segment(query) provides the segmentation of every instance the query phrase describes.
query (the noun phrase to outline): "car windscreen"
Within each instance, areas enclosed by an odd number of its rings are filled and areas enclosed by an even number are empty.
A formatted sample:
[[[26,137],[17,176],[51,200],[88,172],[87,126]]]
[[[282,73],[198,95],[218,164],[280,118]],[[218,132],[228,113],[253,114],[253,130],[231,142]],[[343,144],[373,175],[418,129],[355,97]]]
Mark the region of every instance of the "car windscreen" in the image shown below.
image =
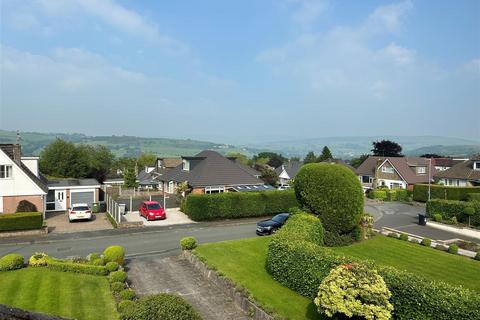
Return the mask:
[[[281,223],[285,222],[286,218],[286,216],[281,215],[277,215],[273,217],[272,220],[276,222]]]
[[[152,210],[156,210],[161,209],[161,206],[158,204],[148,204],[147,207],[147,209]]]
[[[89,207],[87,206],[75,206],[77,207],[73,207],[72,210],[73,211],[85,211],[89,210]]]

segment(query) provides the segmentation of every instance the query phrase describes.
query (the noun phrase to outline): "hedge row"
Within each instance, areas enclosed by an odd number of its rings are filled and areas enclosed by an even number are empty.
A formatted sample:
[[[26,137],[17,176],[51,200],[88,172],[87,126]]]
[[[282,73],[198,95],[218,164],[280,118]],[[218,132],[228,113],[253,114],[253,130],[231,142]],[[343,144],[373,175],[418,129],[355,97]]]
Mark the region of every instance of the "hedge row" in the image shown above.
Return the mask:
[[[470,217],[470,223],[475,226],[480,226],[480,201],[467,201],[446,200],[434,199],[427,202],[426,207],[426,213],[427,217],[432,218],[436,214],[440,214],[444,220],[451,220],[452,217],[455,217],[458,222],[468,223],[469,218],[464,211],[466,207],[473,207],[475,211],[474,215]]]
[[[377,190],[372,190],[368,193],[368,197],[371,199],[377,199],[389,201],[404,201],[408,199],[408,191],[405,189],[375,189]]]
[[[297,237],[286,232],[288,224],[295,223],[295,220],[289,220],[284,228],[273,237],[269,244],[267,259],[267,269],[274,278],[286,286],[305,296],[312,298],[316,296],[320,283],[329,273],[331,269],[341,264],[356,262],[364,263],[378,271],[385,281],[392,294],[391,301],[394,307],[394,319],[430,319],[449,320],[480,319],[480,297],[475,292],[443,283],[432,281],[404,271],[400,271],[390,267],[382,267],[370,262],[338,255],[328,248],[322,247],[310,241],[290,238]]]
[[[68,272],[80,273],[94,275],[108,275],[109,273],[108,269],[104,266],[99,266],[82,263],[77,263],[68,261],[58,260],[51,258],[47,259],[47,263],[46,268],[57,271]]]
[[[6,231],[25,230],[38,229],[42,228],[43,224],[43,216],[41,212],[21,212],[23,213],[0,214],[0,231]]]
[[[437,185],[431,185],[430,187],[431,199],[456,200],[468,200],[469,194],[480,193],[480,187],[453,187]],[[428,202],[428,191],[429,187],[425,184],[418,184],[414,185],[413,194],[413,200],[423,202]]]
[[[192,194],[187,197],[183,205],[184,211],[190,218],[196,221],[210,220],[230,218],[236,218],[262,216],[284,212],[288,212],[290,208],[299,206],[294,193],[292,190],[283,191],[275,190],[276,191],[252,192],[233,192],[214,194]]]

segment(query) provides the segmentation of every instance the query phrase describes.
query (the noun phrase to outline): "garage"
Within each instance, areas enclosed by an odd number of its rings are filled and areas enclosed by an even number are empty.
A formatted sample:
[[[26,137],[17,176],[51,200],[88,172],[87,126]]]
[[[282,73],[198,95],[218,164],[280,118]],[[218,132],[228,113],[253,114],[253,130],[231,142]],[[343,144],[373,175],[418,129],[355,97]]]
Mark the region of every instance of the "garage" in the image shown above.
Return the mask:
[[[95,202],[95,192],[94,190],[90,191],[73,191],[72,189],[70,197],[71,205],[77,204],[80,203],[85,203],[89,205],[91,207],[93,202]]]
[[[91,207],[93,202],[98,202],[99,199],[100,185],[98,181],[94,179],[59,179],[57,180],[49,180],[47,185],[49,190],[49,192],[46,198],[46,212],[52,212],[67,211],[73,204],[82,203],[86,203]]]

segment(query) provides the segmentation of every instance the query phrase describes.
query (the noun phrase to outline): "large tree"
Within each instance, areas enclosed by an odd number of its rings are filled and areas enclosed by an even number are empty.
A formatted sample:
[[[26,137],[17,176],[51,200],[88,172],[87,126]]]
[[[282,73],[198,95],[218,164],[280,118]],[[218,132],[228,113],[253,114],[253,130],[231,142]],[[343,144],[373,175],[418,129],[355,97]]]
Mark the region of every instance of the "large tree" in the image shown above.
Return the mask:
[[[266,158],[268,159],[267,164],[272,167],[276,168],[280,166],[285,162],[288,160],[280,154],[272,152],[262,152],[255,156],[254,157],[254,161],[256,164],[258,159]]]
[[[304,164],[313,163],[317,161],[317,157],[315,155],[313,151],[309,151],[311,152],[308,152],[304,159]]]
[[[133,188],[138,186],[138,184],[136,180],[136,177],[135,172],[133,168],[127,168],[127,169],[124,173],[124,186],[127,188]]]
[[[327,146],[324,146],[322,150],[322,152],[320,156],[318,157],[317,162],[321,162],[324,161],[328,159],[332,159],[333,157],[333,156],[330,150]]]
[[[249,160],[247,156],[241,153],[237,152],[229,152],[227,155],[227,157],[232,157],[236,158],[237,161],[245,165],[247,165],[249,164]]]
[[[145,167],[149,167],[154,166],[156,161],[157,157],[155,154],[149,153],[143,153],[138,157],[137,162],[137,163],[139,170],[143,170]]]
[[[363,154],[358,157],[354,158],[350,161],[350,163],[354,168],[358,168],[369,156],[369,154]]]
[[[375,156],[394,157],[401,157],[402,147],[397,143],[393,141],[387,140],[383,140],[379,141],[376,141],[372,142],[373,147],[372,151]]]
[[[276,186],[278,182],[278,176],[274,170],[266,168],[265,168],[261,171],[262,173],[262,174],[260,178],[267,184],[269,185]]]

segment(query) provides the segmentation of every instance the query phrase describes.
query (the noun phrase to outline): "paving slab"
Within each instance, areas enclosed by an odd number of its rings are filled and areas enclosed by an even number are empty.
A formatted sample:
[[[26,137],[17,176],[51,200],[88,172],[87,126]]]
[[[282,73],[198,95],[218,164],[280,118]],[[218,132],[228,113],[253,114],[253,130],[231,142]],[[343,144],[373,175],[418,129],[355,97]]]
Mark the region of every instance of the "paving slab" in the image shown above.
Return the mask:
[[[88,231],[93,231],[113,229],[113,227],[106,217],[106,213],[97,213],[92,215],[92,220],[81,220],[69,222],[68,218],[67,213],[63,212],[53,213],[48,215],[46,220],[48,228],[50,233],[72,233]]]

